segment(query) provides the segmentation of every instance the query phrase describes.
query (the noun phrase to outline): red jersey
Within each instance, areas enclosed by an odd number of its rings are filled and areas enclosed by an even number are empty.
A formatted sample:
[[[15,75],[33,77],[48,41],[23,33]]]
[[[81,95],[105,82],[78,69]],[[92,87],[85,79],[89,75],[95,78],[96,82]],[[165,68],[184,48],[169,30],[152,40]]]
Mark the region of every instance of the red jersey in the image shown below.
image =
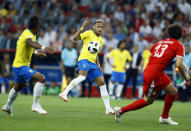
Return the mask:
[[[165,67],[177,56],[184,57],[184,50],[183,46],[178,40],[170,38],[166,38],[168,39],[162,40],[160,41],[155,44],[154,45],[150,50],[151,55],[149,59],[149,62],[147,66],[148,67],[153,70],[161,72],[164,71]]]

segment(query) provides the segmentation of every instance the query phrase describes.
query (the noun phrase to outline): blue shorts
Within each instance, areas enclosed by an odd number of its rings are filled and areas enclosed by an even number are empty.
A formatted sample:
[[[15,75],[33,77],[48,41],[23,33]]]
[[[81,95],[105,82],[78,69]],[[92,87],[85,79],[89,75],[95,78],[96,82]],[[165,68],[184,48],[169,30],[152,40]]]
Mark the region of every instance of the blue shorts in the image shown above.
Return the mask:
[[[97,64],[91,62],[85,59],[78,61],[78,71],[81,70],[83,70],[87,72],[87,74],[88,72],[87,77],[91,82],[95,79],[101,76],[103,76],[103,74],[98,67]]]
[[[35,75],[37,71],[34,70],[27,66],[23,66],[16,68],[17,67],[13,67],[14,76],[14,80],[16,83],[20,83],[29,82],[34,75],[34,73]]]
[[[114,82],[125,83],[126,77],[126,73],[124,72],[117,72],[113,71],[112,74],[111,81]]]

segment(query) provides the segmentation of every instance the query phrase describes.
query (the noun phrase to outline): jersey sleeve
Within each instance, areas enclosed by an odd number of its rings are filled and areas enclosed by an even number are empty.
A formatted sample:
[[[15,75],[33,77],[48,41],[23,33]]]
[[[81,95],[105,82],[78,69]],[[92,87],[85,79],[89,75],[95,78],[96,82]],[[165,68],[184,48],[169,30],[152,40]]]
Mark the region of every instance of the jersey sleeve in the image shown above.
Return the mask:
[[[33,38],[33,34],[28,30],[25,30],[24,35],[25,39],[32,39]]]
[[[127,50],[127,59],[128,61],[132,61],[132,58],[129,52]]]
[[[182,44],[181,43],[177,43],[177,47],[176,45],[177,49],[176,52],[176,56],[179,56],[184,58],[184,48]]]
[[[85,31],[85,32],[80,34],[80,36],[81,40],[82,40],[86,39],[89,35],[89,31]]]
[[[110,58],[114,56],[115,52],[115,50],[111,51],[108,55],[107,58]]]
[[[150,52],[151,53],[153,53],[154,49],[156,44],[155,44],[151,47]]]

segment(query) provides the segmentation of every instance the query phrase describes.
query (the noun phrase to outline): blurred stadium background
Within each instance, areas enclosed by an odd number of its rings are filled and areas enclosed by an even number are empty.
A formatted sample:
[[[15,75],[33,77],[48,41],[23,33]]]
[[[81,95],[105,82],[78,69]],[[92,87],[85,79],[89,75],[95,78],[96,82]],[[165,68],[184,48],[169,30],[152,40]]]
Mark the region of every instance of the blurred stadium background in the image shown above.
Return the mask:
[[[69,43],[72,39],[74,33],[81,25],[83,21],[87,18],[93,21],[99,18],[103,19],[105,24],[104,34],[105,44],[102,51],[99,56],[101,65],[105,65],[106,63],[104,56],[107,54],[110,48],[115,48],[120,40],[125,40],[127,44],[127,50],[133,53],[133,47],[138,44],[139,48],[140,55],[147,46],[151,45],[157,41],[168,37],[166,36],[165,30],[168,25],[172,23],[179,23],[183,28],[184,32],[184,36],[181,41],[185,48],[185,58],[184,62],[188,73],[191,66],[191,56],[190,52],[191,44],[191,0],[0,0],[0,61],[1,59],[0,68],[0,75],[1,93],[5,93],[9,91],[12,86],[13,76],[11,69],[13,59],[14,59],[16,44],[18,37],[27,26],[28,21],[31,16],[36,15],[40,17],[41,23],[41,30],[38,37],[38,42],[43,45],[48,46],[52,46],[56,48],[56,53],[43,59],[33,56],[31,67],[46,75],[46,86],[44,89],[44,94],[49,95],[56,95],[59,93],[64,82],[62,83],[63,70],[62,57],[63,50],[68,47]],[[173,62],[164,70],[172,79],[179,91],[179,100],[184,101],[189,101],[191,93],[190,85],[186,85],[186,83],[180,75],[176,71]],[[91,84],[87,81],[78,87],[72,90],[71,96],[92,97],[99,97],[99,89],[93,84]],[[131,80],[128,84],[127,88],[122,95],[126,98],[132,98],[132,83]],[[24,94],[32,94],[33,83],[32,81],[26,84],[25,88],[22,92]],[[75,49],[79,53],[82,46],[82,42],[72,42]],[[111,66],[110,68],[103,66],[107,79],[111,74]],[[137,81],[137,91],[135,97],[137,97],[138,89],[140,86],[139,80],[142,76],[138,74]],[[157,99],[164,99],[164,92],[162,92]],[[129,66],[127,66],[127,71],[129,70]]]

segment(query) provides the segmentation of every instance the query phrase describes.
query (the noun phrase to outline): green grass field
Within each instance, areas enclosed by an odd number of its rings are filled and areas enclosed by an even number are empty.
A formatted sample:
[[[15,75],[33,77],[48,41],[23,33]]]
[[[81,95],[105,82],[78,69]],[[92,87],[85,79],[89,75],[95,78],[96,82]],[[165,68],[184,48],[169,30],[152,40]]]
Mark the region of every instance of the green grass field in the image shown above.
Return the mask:
[[[104,106],[100,98],[69,98],[69,103],[65,103],[60,99],[56,96],[43,96],[41,99],[41,103],[46,110],[48,111],[48,115],[43,116],[38,114],[31,111],[32,96],[28,96],[20,95],[14,104],[14,116],[10,116],[3,112],[0,112],[0,131],[163,131],[161,130],[170,131],[191,131],[191,103],[187,103],[175,102],[175,103],[171,111],[171,117],[175,120],[179,122],[179,125],[177,126],[162,125],[158,123],[158,119],[161,114],[163,105],[163,101],[157,101],[152,105],[141,110],[127,113],[123,116],[120,123],[116,123],[113,116],[109,116],[105,115]],[[125,99],[118,101],[115,100],[111,101],[112,106],[120,106],[128,104],[133,101]],[[0,95],[0,107],[5,103],[7,99],[7,95]]]

